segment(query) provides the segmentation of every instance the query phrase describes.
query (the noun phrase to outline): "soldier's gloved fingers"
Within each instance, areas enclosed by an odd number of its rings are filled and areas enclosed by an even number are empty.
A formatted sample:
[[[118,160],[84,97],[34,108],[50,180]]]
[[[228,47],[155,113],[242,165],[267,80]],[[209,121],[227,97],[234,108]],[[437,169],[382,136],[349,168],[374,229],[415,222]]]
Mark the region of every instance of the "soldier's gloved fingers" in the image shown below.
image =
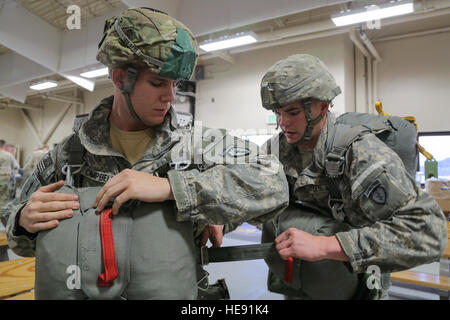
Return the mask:
[[[75,210],[80,208],[80,203],[76,201],[53,201],[49,202],[45,202],[40,204],[39,209],[40,212],[53,212],[68,209],[73,209]]]
[[[32,225],[28,228],[25,228],[28,232],[33,233],[39,232],[40,231],[52,229],[58,226],[59,222],[56,220],[52,220],[46,222],[36,223]]]
[[[131,193],[127,188],[126,190],[116,197],[113,203],[112,209],[113,211],[113,215],[117,215],[122,204],[131,199]]]
[[[65,209],[65,210],[54,211],[50,212],[43,212],[37,215],[34,215],[32,220],[34,224],[38,223],[42,223],[55,220],[59,220],[69,218],[73,216],[73,210],[69,209]]]
[[[39,196],[39,201],[43,202],[58,201],[78,201],[78,195],[74,194],[58,193],[53,192],[51,193],[40,193]]]
[[[109,200],[115,196],[116,196],[121,193],[126,189],[127,185],[126,183],[122,182],[117,184],[113,185],[108,188],[106,188],[106,184],[98,194],[102,193],[100,197],[97,194],[98,200],[94,204],[94,208],[95,206],[97,212],[101,212],[105,207]],[[103,192],[101,191],[104,190]]]
[[[64,185],[64,181],[62,180],[59,181],[45,186],[40,187],[38,190],[38,191],[45,192],[53,192],[58,190]]]

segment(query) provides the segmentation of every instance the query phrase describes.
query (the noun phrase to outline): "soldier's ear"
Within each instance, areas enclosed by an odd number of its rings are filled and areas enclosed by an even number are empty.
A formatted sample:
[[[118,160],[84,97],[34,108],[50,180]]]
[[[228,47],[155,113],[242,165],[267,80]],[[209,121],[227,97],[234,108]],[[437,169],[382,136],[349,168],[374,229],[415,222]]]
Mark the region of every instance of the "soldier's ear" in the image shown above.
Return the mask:
[[[331,105],[327,102],[321,102],[320,105],[320,111],[321,109],[320,113],[323,115],[325,115],[327,112],[329,108],[329,105]]]
[[[123,89],[124,85],[126,80],[127,74],[125,70],[121,68],[115,68],[117,69],[113,69],[111,73],[111,78],[115,86],[119,88],[119,89]]]

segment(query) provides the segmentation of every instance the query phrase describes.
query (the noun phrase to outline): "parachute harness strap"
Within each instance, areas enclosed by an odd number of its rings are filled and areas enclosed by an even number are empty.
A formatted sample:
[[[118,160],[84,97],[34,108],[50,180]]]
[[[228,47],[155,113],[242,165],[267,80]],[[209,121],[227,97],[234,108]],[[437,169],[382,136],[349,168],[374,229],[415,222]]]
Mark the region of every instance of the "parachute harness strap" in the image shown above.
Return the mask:
[[[100,219],[101,239],[102,245],[103,259],[105,272],[99,275],[98,280],[98,287],[111,287],[113,284],[113,280],[118,277],[118,271],[115,254],[113,234],[112,227],[112,209],[110,208],[102,211]]]

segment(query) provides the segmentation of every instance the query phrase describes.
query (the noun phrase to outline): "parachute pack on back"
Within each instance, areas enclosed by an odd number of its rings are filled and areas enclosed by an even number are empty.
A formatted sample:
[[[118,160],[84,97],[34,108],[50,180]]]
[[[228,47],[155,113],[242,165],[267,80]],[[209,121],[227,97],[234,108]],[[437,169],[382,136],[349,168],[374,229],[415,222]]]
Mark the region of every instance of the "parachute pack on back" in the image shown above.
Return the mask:
[[[418,151],[416,142],[417,136],[417,131],[414,125],[410,122],[402,117],[394,116],[371,115],[365,113],[347,112],[338,117],[330,135],[329,143],[327,148],[328,152],[326,158],[325,167],[327,174],[331,177],[339,177],[343,173],[345,161],[345,153],[350,145],[362,135],[369,132],[373,133],[391,149],[396,152],[402,160],[407,171],[413,178],[415,176],[418,158]]]

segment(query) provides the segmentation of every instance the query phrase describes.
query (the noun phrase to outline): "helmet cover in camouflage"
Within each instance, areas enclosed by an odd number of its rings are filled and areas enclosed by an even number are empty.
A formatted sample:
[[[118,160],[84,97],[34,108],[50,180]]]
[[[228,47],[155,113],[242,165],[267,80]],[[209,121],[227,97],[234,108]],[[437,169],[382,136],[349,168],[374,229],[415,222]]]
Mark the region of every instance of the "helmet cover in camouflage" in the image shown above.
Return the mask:
[[[147,68],[161,76],[172,79],[189,79],[195,66],[198,53],[197,43],[191,31],[180,22],[165,14],[149,8],[132,8],[124,11],[117,16],[105,21],[104,32],[97,54],[97,60],[112,69],[122,67],[133,66],[139,68]]]
[[[331,102],[341,91],[334,78],[328,70],[324,63],[316,57],[306,54],[296,54],[277,62],[267,71],[262,80],[261,85],[261,95],[263,107],[270,110],[276,109],[297,101],[308,99],[315,99],[320,101]]]

